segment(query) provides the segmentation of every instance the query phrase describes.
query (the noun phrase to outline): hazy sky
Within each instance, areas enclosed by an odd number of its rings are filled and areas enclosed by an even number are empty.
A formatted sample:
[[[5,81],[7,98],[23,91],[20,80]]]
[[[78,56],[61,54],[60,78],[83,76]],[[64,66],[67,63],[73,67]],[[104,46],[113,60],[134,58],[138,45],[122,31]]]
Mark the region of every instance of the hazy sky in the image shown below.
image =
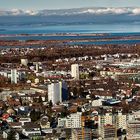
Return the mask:
[[[140,0],[0,0],[0,9],[31,9],[35,10],[42,9],[59,9],[64,8],[62,9],[69,8],[88,7],[140,7]]]

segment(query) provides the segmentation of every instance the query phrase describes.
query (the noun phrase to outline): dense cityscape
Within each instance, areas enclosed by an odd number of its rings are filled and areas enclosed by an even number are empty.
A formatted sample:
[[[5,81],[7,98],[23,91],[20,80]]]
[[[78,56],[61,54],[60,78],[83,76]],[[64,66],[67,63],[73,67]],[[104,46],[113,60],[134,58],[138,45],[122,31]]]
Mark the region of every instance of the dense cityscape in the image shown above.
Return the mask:
[[[0,53],[1,62],[0,67],[0,93],[1,139],[12,139],[13,138],[22,140],[31,139],[54,139],[90,140],[95,139],[113,140],[120,139],[140,139],[140,79],[139,75],[140,71],[140,56],[139,44],[127,45],[129,44],[113,45],[65,45],[60,47],[54,43],[52,47],[28,48],[17,47],[5,48],[1,48]],[[32,41],[33,44],[37,41]]]
[[[30,0],[26,2],[22,0],[6,0],[0,0],[0,93],[0,140],[140,140],[140,15],[139,0],[119,0],[116,2],[112,0],[73,0],[69,1],[63,0],[42,0],[38,1]]]

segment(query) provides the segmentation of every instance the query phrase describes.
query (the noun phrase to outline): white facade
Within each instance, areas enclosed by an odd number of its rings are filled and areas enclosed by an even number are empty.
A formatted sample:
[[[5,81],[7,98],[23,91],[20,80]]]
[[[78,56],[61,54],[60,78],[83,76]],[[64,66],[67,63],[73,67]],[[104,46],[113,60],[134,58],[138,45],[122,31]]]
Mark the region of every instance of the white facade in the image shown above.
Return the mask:
[[[53,133],[53,129],[51,128],[41,128],[41,131],[47,134],[49,133],[49,134]]]
[[[127,127],[127,116],[122,114],[123,113],[118,113],[117,117],[116,115],[117,128],[120,129],[118,128],[126,129]]]
[[[81,126],[81,113],[73,113],[75,114],[71,114],[70,117],[71,118],[68,118],[66,122],[66,126],[69,128],[80,128]]]
[[[0,75],[4,76],[5,77],[10,78],[11,76],[11,72],[9,71],[0,71]]]
[[[38,61],[35,65],[36,72],[40,71],[39,70],[39,65]]]
[[[71,128],[81,128],[81,113],[74,113],[69,116],[65,118],[58,118],[58,127]]]
[[[77,64],[72,64],[71,67],[71,75],[73,78],[78,80],[79,78],[79,65]]]
[[[113,114],[107,113],[105,115],[101,116],[99,116],[99,121],[101,122],[99,122],[101,126],[106,125],[112,125],[113,120],[112,115]]]
[[[23,66],[27,66],[28,64],[28,59],[21,59],[21,63]]]
[[[17,77],[18,79],[17,70],[15,69],[11,69],[11,83],[13,83],[17,84]]]
[[[30,123],[31,122],[31,118],[20,118],[19,121],[22,125],[22,126],[26,123]]]
[[[92,102],[92,106],[102,106],[102,99],[96,99],[98,100],[93,100]]]
[[[67,100],[67,85],[63,80],[62,82],[54,83],[50,83],[52,84],[48,85],[48,101],[50,101],[51,100],[53,104],[55,104],[59,102],[62,102],[63,100]]]
[[[28,130],[24,129],[23,128],[22,133],[26,136],[30,136],[28,137],[33,136],[40,136],[41,134],[40,128],[33,128],[29,130],[28,128]]]
[[[58,127],[62,127],[66,128],[67,127],[66,124],[67,118],[58,118]]]
[[[98,120],[101,122],[99,122],[101,126],[106,125],[113,125],[115,122],[118,129],[120,128],[125,129],[126,129],[127,125],[127,116],[123,114],[120,112],[118,114],[114,116],[111,114],[107,113],[103,116],[99,116],[100,119]]]
[[[50,101],[51,100],[53,104],[55,104],[59,102],[62,102],[61,93],[60,86],[61,88],[60,83],[50,83],[52,84],[48,85],[48,101]]]
[[[35,84],[38,84],[40,82],[38,77],[37,79],[36,77],[35,82]]]
[[[14,83],[14,81],[17,82],[17,81],[25,78],[26,72],[25,71],[17,71],[16,69],[12,69],[12,70],[0,71],[0,75],[1,75],[5,77],[10,79],[13,80],[13,81],[10,82]],[[17,77],[17,78],[16,77]],[[15,78],[16,78],[16,79]]]

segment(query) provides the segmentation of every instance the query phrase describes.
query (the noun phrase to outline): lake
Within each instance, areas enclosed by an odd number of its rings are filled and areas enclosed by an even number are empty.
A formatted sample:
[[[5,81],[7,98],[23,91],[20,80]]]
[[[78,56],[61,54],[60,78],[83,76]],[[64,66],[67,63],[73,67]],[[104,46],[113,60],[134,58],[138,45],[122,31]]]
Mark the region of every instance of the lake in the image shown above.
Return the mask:
[[[99,39],[108,38],[112,38],[116,36],[129,36],[133,35],[136,36],[140,36],[140,26],[139,24],[134,22],[130,23],[125,23],[127,22],[121,23],[115,23],[101,24],[91,23],[87,24],[81,23],[71,23],[67,24],[62,22],[58,24],[56,21],[50,24],[50,22],[42,17],[41,18],[35,17],[31,20],[30,17],[24,17],[26,18],[20,17],[0,17],[0,35],[8,35],[6,34],[13,35],[13,36],[7,37],[0,37],[0,40],[56,40],[75,39],[96,39],[100,40],[97,42],[79,42],[74,44],[95,44],[100,45],[108,43],[109,44],[136,44],[140,43],[140,39],[134,40],[125,40],[119,41],[121,40],[107,41],[100,41],[101,40]],[[35,36],[31,34],[58,34],[60,33],[72,33],[81,34],[80,36],[54,36],[50,35],[44,36]],[[81,35],[84,34],[90,34],[92,33],[108,33],[108,35],[106,36],[87,36]],[[15,34],[30,34],[30,36],[14,36]]]

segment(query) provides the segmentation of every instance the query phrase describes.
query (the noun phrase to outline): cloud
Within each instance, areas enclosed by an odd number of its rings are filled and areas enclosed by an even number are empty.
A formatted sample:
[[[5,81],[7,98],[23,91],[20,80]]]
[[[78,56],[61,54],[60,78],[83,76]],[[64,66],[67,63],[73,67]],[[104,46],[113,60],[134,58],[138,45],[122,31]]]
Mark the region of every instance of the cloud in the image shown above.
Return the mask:
[[[140,15],[140,8],[136,8],[132,10],[132,13],[135,15]]]
[[[8,11],[4,10],[1,10],[0,12],[0,16],[20,16],[24,15],[28,16],[33,15],[31,16],[36,15],[40,12],[38,11],[27,10],[23,11],[25,10],[15,9],[13,9]]]
[[[24,15],[31,16],[29,15],[33,16],[38,15],[44,16],[57,15],[72,15],[87,14],[100,15],[98,16],[102,15],[106,15],[110,14],[115,15],[120,15],[124,14],[131,15],[140,15],[140,8],[121,8],[123,7],[119,8],[113,8],[109,7],[107,8],[86,8],[70,9],[66,9],[62,10],[64,9],[58,10],[38,10],[40,11],[27,10],[13,9],[9,11],[2,11],[1,9],[0,14],[1,16],[5,16],[8,15],[13,16]]]
[[[95,15],[99,14],[97,15],[104,14],[126,14],[130,12],[129,8],[102,8],[98,9],[88,9],[85,11],[82,12],[84,13],[86,13],[97,14]]]
[[[14,16],[19,15],[25,14],[23,13],[25,12],[19,9],[13,9],[10,11],[8,12],[12,15],[16,15]]]
[[[38,13],[40,12],[31,10],[27,10],[26,9],[25,14],[34,16],[40,14]]]

